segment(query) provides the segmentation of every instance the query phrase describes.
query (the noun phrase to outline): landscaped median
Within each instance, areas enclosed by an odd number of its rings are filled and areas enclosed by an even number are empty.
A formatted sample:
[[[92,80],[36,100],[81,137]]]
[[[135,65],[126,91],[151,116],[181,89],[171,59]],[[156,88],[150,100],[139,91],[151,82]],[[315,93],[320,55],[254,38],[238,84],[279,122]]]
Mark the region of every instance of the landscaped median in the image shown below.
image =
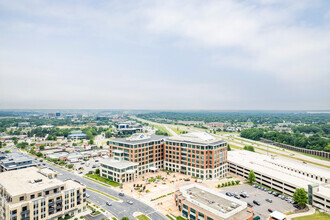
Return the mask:
[[[87,189],[92,191],[103,195],[114,200],[118,202],[122,202],[122,201],[115,197],[107,194],[98,190],[92,188],[86,187]]]
[[[111,186],[116,187],[120,186],[120,184],[116,182],[110,180],[100,176],[97,174],[87,174],[83,177],[90,180],[96,182],[100,183],[102,185],[107,186]]]

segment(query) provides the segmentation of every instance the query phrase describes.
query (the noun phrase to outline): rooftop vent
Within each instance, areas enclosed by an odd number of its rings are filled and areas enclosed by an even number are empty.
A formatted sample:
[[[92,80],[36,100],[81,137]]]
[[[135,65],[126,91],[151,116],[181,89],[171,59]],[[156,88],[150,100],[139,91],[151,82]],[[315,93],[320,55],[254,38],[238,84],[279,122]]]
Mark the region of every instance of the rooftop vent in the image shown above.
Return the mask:
[[[41,182],[42,182],[42,179],[37,179],[33,181],[36,183]]]

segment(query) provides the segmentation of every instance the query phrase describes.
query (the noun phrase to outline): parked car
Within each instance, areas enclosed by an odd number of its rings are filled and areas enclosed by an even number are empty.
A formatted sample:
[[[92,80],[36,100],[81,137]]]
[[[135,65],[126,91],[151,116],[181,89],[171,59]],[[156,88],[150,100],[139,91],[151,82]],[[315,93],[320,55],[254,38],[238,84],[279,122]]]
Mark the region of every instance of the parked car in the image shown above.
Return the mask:
[[[120,191],[119,196],[124,196],[124,194],[125,193],[121,192]]]
[[[240,196],[236,195],[233,196],[237,199],[240,199]]]
[[[184,181],[190,181],[190,179],[189,178],[185,178]]]
[[[109,201],[105,203],[107,204],[105,205],[112,206],[112,202]]]
[[[254,206],[250,203],[248,203],[246,204],[250,207],[252,207]]]
[[[133,205],[133,201],[129,200],[127,200],[127,203],[131,205]]]
[[[270,208],[267,210],[272,213],[274,211]]]
[[[91,196],[88,194],[86,194],[86,197],[89,198]]]
[[[253,185],[254,188],[257,188],[259,186],[257,185]]]
[[[267,198],[266,201],[270,203],[272,203],[272,200]]]
[[[272,191],[268,191],[268,194],[272,194]]]
[[[261,205],[260,202],[259,202],[255,200],[253,200],[253,203],[259,206]]]
[[[226,195],[230,197],[234,195],[233,194],[229,192],[226,192]]]
[[[244,198],[247,198],[247,195],[243,193],[241,193],[240,196]]]

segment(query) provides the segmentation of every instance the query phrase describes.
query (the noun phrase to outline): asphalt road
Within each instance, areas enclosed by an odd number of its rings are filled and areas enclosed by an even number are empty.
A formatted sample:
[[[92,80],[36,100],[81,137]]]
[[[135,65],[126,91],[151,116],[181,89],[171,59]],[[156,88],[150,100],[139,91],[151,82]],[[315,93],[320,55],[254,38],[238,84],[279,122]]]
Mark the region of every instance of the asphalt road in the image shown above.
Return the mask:
[[[119,191],[106,187],[94,182],[62,169],[56,166],[50,164],[44,161],[47,165],[47,167],[51,168],[62,175],[58,175],[58,179],[64,180],[67,179],[71,179],[76,180],[82,183],[88,187],[92,188],[123,200],[123,202],[119,202],[113,201],[112,206],[107,206],[106,203],[107,201],[111,201],[111,199],[103,195],[97,193],[93,191],[87,190],[87,192],[90,196],[88,200],[100,206],[111,213],[119,219],[125,216],[129,217],[131,219],[135,219],[132,214],[135,212],[141,212],[147,215],[153,220],[168,220],[167,218],[151,207],[142,202],[127,195],[123,197],[118,195]],[[133,201],[133,205],[129,205],[126,201],[129,200]],[[34,157],[27,155],[32,158]]]

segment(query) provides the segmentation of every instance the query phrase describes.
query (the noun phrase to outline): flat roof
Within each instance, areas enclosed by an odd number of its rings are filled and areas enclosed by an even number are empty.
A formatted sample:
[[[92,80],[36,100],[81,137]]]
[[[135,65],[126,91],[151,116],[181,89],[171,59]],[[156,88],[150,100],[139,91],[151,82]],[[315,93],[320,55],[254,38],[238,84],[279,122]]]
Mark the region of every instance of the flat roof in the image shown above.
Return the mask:
[[[271,156],[264,155],[257,153],[243,150],[233,151],[228,151],[228,162],[236,164],[243,167],[268,176],[271,176],[277,179],[290,184],[291,185],[299,188],[303,188],[307,189],[308,185],[313,183],[322,184],[322,182],[287,169],[278,166],[269,162],[269,160],[277,161],[277,158],[271,159]]]
[[[231,197],[229,197],[221,193],[212,190],[203,186],[196,184],[192,184],[180,188],[180,192],[181,192],[183,197],[188,201],[198,206],[203,209],[212,213],[215,215],[226,219],[235,215],[247,208],[247,203]]]
[[[27,194],[32,193],[38,191],[42,191],[54,187],[58,187],[64,183],[68,183],[55,178],[54,179],[50,179],[45,176],[41,174],[39,169],[35,167],[30,167],[28,168],[0,173],[0,183],[6,190],[11,196],[15,196],[23,194]],[[81,185],[75,182],[70,184],[70,186],[75,187]],[[33,183],[29,182],[36,180],[42,180],[41,182]],[[44,170],[40,170],[44,172],[48,173],[51,171]]]
[[[215,137],[205,132],[191,132],[193,133],[182,134],[177,136],[173,136],[168,138],[168,141],[173,141],[190,143],[194,143],[206,145],[214,145],[222,143],[226,143],[227,142],[223,140]]]
[[[148,138],[133,139],[125,138],[111,139],[110,142],[116,142],[121,143],[134,145],[135,144],[148,143],[154,141],[159,141],[166,138],[166,136],[156,135],[148,135]]]
[[[139,163],[126,161],[124,160],[121,161],[112,159],[100,159],[100,163],[109,166],[119,169],[122,169],[127,168],[132,166],[136,166],[140,164]]]

